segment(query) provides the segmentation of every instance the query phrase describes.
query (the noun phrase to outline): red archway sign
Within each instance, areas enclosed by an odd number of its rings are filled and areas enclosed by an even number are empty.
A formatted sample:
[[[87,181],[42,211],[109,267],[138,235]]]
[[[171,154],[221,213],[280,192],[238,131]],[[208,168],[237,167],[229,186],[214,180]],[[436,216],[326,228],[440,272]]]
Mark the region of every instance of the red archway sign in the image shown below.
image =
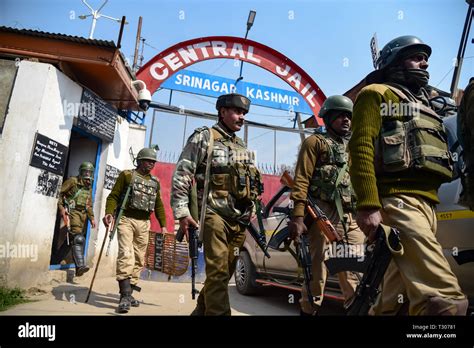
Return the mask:
[[[287,83],[304,98],[312,110],[314,115],[318,115],[320,108],[326,97],[314,80],[293,61],[274,49],[254,41],[237,37],[223,36],[211,36],[184,41],[168,48],[147,62],[137,73],[137,78],[145,83],[152,94],[159,88],[164,81],[176,72],[196,63],[207,60],[221,58],[241,60],[258,66],[267,70],[280,78]],[[321,120],[316,117],[316,122],[322,126]]]

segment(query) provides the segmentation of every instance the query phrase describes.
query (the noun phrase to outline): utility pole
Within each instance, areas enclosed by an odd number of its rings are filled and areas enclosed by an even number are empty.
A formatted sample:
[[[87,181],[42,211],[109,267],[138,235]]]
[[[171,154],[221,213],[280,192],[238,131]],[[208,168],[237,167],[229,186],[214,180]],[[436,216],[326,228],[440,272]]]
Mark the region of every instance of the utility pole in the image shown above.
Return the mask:
[[[142,16],[140,16],[139,19],[138,27],[137,32],[134,57],[132,68],[132,69],[135,73],[138,69],[137,68],[138,53],[140,40],[141,36],[142,20]]]
[[[467,45],[467,42],[472,21],[474,10],[474,0],[466,0],[469,6],[468,9],[461,38],[458,53],[456,59],[456,65],[453,73],[453,77],[451,85],[451,98],[455,99],[457,92],[457,86],[459,81],[459,77],[464,57],[465,50]]]

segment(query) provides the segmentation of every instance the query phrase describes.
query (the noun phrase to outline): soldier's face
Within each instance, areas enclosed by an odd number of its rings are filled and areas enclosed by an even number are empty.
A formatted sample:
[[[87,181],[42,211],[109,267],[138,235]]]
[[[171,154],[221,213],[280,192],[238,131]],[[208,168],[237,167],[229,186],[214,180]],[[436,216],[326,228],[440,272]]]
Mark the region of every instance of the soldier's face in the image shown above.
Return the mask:
[[[420,69],[425,70],[429,67],[428,61],[428,57],[423,53],[417,53],[407,58],[403,61],[403,65],[405,68]]]
[[[343,112],[334,118],[334,120],[331,125],[331,126],[338,134],[342,134],[344,135],[350,132],[351,126],[351,121],[350,114],[346,112]]]
[[[143,159],[145,160],[140,160],[138,168],[140,170],[145,174],[149,174],[153,168],[155,164],[155,161],[149,160]]]
[[[231,130],[235,132],[240,131],[240,130],[244,123],[244,110],[237,108],[229,108],[223,107],[222,109],[221,107],[221,112],[222,122]]]

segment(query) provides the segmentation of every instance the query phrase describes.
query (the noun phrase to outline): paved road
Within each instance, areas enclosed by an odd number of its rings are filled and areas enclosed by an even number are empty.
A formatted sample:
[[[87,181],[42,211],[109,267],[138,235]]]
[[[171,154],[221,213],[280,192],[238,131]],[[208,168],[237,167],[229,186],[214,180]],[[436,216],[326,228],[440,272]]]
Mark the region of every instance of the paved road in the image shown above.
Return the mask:
[[[37,301],[16,306],[0,314],[1,315],[118,315],[115,310],[117,306],[119,298],[117,283],[113,277],[97,279],[89,303],[84,303],[88,291],[89,279],[86,278],[77,283],[62,283],[44,289],[35,296],[31,296]],[[142,280],[140,284],[143,290],[134,296],[141,301],[140,307],[132,309],[127,315],[189,315],[194,308],[195,303],[190,294],[190,283],[181,283],[161,281]],[[264,315],[269,316],[273,315],[280,316],[285,315],[294,316],[299,315],[299,308],[298,303],[299,293],[272,287],[265,288],[258,296],[242,296],[237,291],[234,284],[230,284],[230,299],[233,315]],[[344,315],[339,302],[327,300],[321,314],[325,315],[330,314]],[[197,284],[198,290],[202,288],[202,284]]]

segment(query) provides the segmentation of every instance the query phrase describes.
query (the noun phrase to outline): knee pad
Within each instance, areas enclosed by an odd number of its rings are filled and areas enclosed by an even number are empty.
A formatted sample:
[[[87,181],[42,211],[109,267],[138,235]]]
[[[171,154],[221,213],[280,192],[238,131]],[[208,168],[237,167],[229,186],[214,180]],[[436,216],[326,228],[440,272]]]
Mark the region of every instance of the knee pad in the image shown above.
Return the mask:
[[[73,239],[73,245],[84,245],[85,243],[85,239],[83,235],[81,234],[77,234],[79,235],[75,235]]]

